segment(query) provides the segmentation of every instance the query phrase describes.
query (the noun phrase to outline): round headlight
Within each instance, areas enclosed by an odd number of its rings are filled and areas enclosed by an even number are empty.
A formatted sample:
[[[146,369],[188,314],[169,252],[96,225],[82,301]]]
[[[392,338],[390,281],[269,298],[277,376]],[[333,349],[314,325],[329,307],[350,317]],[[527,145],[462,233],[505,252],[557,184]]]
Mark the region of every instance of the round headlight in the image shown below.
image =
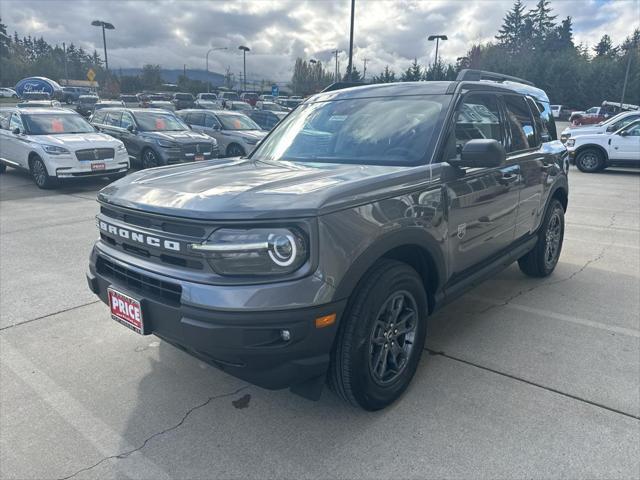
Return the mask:
[[[295,261],[297,252],[296,243],[292,235],[283,234],[270,235],[268,240],[269,246],[269,255],[273,262],[280,266],[286,267],[291,265]]]

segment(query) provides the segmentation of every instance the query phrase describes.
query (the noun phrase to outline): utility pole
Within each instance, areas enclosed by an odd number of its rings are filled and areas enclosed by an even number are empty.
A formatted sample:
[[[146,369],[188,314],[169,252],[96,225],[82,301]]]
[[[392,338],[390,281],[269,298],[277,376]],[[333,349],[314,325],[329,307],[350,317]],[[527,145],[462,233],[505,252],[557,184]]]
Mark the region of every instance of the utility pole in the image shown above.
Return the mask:
[[[363,75],[362,79],[364,83],[364,81],[366,77],[366,66],[369,59],[368,58],[364,58],[363,61]]]
[[[632,50],[634,46],[635,45],[631,44],[627,52],[628,59],[627,64],[625,76],[623,85],[621,101],[620,102],[620,108],[622,109],[626,92],[626,90],[628,79],[630,68],[631,60],[631,56]]]
[[[335,82],[338,82],[338,58],[339,50],[335,50],[330,53],[334,54],[335,58]]]
[[[68,74],[67,57],[67,53],[66,46],[65,42],[63,42],[64,62],[65,77],[67,86],[68,86],[69,77]]]
[[[349,55],[347,71],[348,77],[348,82],[353,80],[352,72],[353,68],[352,56],[353,58],[353,49],[354,27],[355,5],[355,0],[351,0],[351,13],[350,34]]]

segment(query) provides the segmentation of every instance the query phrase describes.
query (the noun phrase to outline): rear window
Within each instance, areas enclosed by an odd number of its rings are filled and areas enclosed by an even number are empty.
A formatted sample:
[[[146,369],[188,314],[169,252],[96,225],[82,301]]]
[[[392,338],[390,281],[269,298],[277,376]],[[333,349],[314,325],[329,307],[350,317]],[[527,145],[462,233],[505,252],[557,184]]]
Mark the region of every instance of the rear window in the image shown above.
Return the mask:
[[[193,96],[190,94],[176,94],[175,97],[178,100],[184,100],[189,101],[193,100]]]
[[[509,152],[518,151],[536,147],[538,143],[536,138],[533,119],[528,105],[524,97],[515,95],[505,95],[503,98],[506,106],[507,122],[507,127],[510,132],[510,145]]]

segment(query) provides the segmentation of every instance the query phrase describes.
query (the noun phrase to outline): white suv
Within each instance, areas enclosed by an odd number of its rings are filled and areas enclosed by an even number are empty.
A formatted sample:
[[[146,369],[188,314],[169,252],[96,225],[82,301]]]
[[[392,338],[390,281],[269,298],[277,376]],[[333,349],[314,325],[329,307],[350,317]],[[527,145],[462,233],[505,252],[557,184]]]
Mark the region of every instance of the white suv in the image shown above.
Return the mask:
[[[12,108],[0,110],[0,173],[4,172],[7,166],[30,171],[38,188],[51,188],[57,184],[58,179],[91,176],[108,176],[114,179],[125,175],[129,167],[129,158],[124,144],[119,140],[105,134],[99,133],[83,118],[77,113],[67,109],[57,108],[34,108],[26,109]]]
[[[598,172],[610,166],[640,166],[640,120],[636,120],[613,133],[582,135],[568,139],[565,145],[569,154],[570,161],[575,163],[579,170],[589,173]]]
[[[568,127],[563,130],[560,136],[561,143],[566,143],[567,139],[581,135],[585,135],[605,133],[611,133],[616,131],[628,124],[636,120],[640,119],[640,111],[624,111],[602,122],[593,125],[573,127],[573,126]]]

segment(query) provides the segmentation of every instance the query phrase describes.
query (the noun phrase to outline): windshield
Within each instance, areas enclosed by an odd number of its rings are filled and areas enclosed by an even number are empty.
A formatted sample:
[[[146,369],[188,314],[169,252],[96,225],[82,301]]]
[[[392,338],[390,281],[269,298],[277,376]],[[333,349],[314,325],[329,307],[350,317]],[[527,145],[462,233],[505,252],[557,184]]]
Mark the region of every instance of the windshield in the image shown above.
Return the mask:
[[[95,129],[83,118],[80,115],[67,113],[52,113],[50,114],[23,114],[22,117],[27,132],[31,135],[70,134],[68,133],[86,133],[95,132]]]
[[[235,93],[224,93],[223,96],[224,99],[229,100],[239,100],[239,96]]]
[[[136,112],[135,117],[141,131],[181,131],[188,130],[188,127],[179,119],[174,115],[168,112],[167,113],[159,112]]]
[[[136,96],[132,95],[124,95],[120,97],[121,100],[125,102],[137,102],[138,100]]]
[[[185,100],[189,101],[193,100],[193,96],[190,94],[176,94],[175,97],[178,100]]]
[[[90,104],[94,104],[100,99],[97,97],[90,97],[80,96],[79,98],[79,102],[81,103]]]
[[[214,94],[201,94],[200,96],[200,100],[216,100],[217,98],[218,97]]]
[[[217,118],[221,123],[224,130],[260,130],[260,127],[250,118],[243,114],[224,114],[226,115],[221,115]]]
[[[252,106],[247,103],[243,102],[235,102],[231,104],[231,108],[234,110],[252,110]]]
[[[437,137],[433,134],[442,123],[441,119],[450,100],[450,96],[438,95],[351,99],[305,104],[289,115],[255,151],[251,158],[259,160],[370,164],[389,164],[414,165],[426,161],[425,156],[429,150],[428,146]]]
[[[262,103],[262,108],[263,110],[276,111],[285,111],[284,107],[283,107],[272,102],[268,102],[266,101]]]

